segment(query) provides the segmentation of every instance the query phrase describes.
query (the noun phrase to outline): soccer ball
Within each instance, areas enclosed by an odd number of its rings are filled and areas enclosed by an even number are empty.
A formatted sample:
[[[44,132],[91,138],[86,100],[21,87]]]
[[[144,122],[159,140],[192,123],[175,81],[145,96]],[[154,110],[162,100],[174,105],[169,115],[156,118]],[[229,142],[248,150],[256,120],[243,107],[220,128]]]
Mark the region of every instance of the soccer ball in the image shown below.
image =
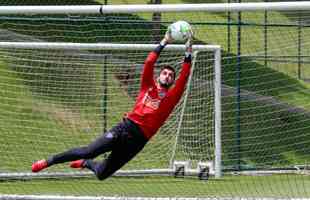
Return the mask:
[[[172,39],[179,42],[183,42],[188,39],[188,38],[192,32],[191,27],[189,23],[185,21],[178,21],[172,24],[168,27],[168,31],[170,32]]]

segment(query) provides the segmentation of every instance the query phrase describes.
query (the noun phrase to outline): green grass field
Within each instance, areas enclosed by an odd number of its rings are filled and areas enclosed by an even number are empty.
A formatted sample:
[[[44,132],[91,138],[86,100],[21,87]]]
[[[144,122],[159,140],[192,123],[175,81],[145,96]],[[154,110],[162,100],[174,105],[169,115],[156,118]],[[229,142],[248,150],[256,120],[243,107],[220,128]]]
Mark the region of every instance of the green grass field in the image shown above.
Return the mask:
[[[0,183],[0,193],[5,194],[10,194],[28,195],[32,194],[49,195],[67,195],[90,196],[120,196],[171,197],[280,197],[284,198],[309,197],[310,193],[309,187],[310,185],[310,180],[309,176],[299,175],[278,175],[256,176],[226,176],[219,180],[211,179],[207,181],[201,181],[194,177],[190,178],[159,177],[111,178],[101,182],[92,178],[76,179],[59,179],[23,181],[5,181]]]

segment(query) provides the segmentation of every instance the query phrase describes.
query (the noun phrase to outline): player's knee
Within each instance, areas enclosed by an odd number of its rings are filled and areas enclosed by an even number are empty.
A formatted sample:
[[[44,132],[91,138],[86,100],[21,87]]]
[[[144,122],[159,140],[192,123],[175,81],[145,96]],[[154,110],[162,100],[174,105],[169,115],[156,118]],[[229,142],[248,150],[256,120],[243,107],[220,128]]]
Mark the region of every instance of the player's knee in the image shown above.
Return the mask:
[[[104,180],[109,177],[114,173],[114,171],[107,168],[105,167],[107,166],[101,165],[100,167],[96,168],[95,172],[96,176],[99,180]]]

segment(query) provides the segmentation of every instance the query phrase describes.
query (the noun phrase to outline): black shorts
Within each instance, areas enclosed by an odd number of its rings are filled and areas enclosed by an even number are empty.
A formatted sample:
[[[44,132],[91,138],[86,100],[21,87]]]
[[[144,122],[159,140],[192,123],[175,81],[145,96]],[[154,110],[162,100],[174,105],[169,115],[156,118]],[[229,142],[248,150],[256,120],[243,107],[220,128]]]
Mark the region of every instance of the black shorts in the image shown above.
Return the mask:
[[[99,150],[98,154],[106,152],[111,151],[110,155],[102,162],[95,162],[92,160],[86,160],[85,166],[94,172],[100,180],[107,178],[133,158],[136,154],[142,150],[148,140],[144,136],[140,129],[135,123],[128,119],[124,119],[124,121],[120,123],[107,132],[92,143],[89,147],[94,151]]]

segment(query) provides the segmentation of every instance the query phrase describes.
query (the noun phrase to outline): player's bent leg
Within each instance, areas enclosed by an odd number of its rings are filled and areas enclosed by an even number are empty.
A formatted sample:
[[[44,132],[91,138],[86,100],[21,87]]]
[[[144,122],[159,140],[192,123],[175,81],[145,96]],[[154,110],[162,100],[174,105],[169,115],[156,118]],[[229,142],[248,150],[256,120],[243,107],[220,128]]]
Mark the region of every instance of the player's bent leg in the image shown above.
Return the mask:
[[[122,143],[121,146],[116,147],[106,159],[102,162],[97,162],[90,160],[86,160],[85,165],[85,167],[93,171],[99,180],[103,180],[109,177],[133,158],[137,153],[141,151],[146,143],[146,141],[140,141],[136,140],[133,138],[129,139],[127,138],[126,142]]]
[[[143,134],[139,128],[133,123],[129,120],[124,120],[124,126],[123,131],[119,131],[118,138],[118,143],[114,146],[112,151],[110,155],[104,161],[100,163],[88,160],[86,162],[85,166],[94,172],[99,180],[103,180],[110,176],[114,173],[133,158],[136,154],[142,150],[148,140],[144,138]]]
[[[85,167],[89,169],[94,172],[94,173],[99,180],[103,180],[109,177],[113,174],[125,164],[129,161],[121,160],[120,157],[113,156],[112,153],[111,153],[108,158],[101,162],[97,162],[92,160],[86,160],[85,165]]]
[[[108,177],[109,176],[106,172],[104,177],[102,171],[105,171],[106,167],[106,160],[105,160],[102,162],[98,162],[91,160],[86,160],[85,163],[85,167],[89,169],[94,172],[94,173],[99,180],[102,180]]]

